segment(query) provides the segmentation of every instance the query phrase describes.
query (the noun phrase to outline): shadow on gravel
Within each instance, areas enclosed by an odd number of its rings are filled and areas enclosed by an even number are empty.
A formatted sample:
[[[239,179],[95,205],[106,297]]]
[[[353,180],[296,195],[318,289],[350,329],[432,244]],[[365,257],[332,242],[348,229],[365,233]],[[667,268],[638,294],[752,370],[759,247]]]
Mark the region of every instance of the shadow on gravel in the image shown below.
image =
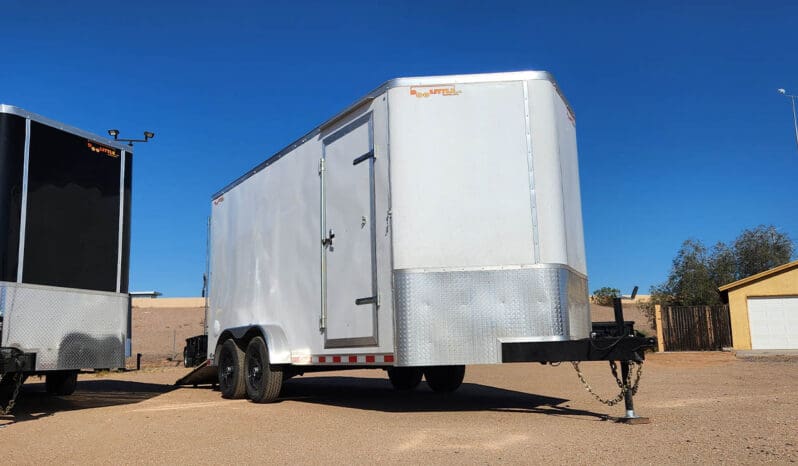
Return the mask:
[[[41,383],[26,383],[11,415],[0,416],[0,427],[13,423],[36,420],[50,416],[57,412],[61,412],[96,408],[132,404],[137,403],[174,390],[173,386],[169,385],[155,384],[118,380],[80,380],[73,395],[67,396],[51,396],[46,393],[43,378]]]
[[[576,417],[593,420],[608,420],[607,415],[561,406],[569,400],[492,387],[479,384],[465,383],[455,392],[445,394],[432,392],[423,382],[416,390],[405,392],[396,391],[387,380],[379,379],[347,377],[311,377],[293,379],[286,381],[281,392],[280,399],[350,408],[394,413],[405,412],[499,411]]]

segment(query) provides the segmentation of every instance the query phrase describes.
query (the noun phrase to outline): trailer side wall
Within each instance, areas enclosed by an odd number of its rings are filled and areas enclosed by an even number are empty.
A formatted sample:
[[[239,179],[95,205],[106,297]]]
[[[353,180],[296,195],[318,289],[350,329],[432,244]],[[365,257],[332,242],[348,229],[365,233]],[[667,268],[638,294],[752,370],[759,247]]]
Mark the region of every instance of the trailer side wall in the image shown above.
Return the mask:
[[[214,357],[217,343],[225,330],[256,327],[284,335],[285,348],[276,340],[269,352],[273,363],[309,364],[320,355],[332,354],[393,353],[393,330],[389,212],[387,129],[387,104],[383,95],[298,144],[272,163],[215,198],[212,204],[210,243],[210,280],[208,317],[209,357]],[[336,263],[338,255],[352,253],[351,246],[360,248],[350,265]],[[356,300],[372,296],[372,279],[376,279],[377,303],[357,305]],[[348,241],[373,231],[374,245]],[[368,151],[369,139],[373,146],[374,158],[355,164],[354,160]],[[325,193],[322,197],[321,157],[326,157]],[[323,246],[322,241],[333,231],[332,247]],[[373,213],[370,207],[369,191],[373,192]]]

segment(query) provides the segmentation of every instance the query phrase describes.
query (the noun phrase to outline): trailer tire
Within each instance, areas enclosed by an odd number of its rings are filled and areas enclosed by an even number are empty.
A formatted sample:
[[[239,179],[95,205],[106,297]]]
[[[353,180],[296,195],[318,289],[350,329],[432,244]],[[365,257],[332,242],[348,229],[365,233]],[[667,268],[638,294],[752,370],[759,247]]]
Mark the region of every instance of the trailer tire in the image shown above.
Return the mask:
[[[58,396],[67,396],[73,394],[76,388],[77,379],[78,375],[78,371],[59,371],[47,373],[45,377],[45,386],[47,394]]]
[[[421,368],[413,367],[394,367],[387,369],[389,379],[393,387],[398,390],[406,391],[415,389],[420,383],[423,376],[423,372]]]
[[[227,339],[221,346],[219,353],[218,378],[220,391],[223,398],[230,399],[239,399],[244,397],[246,393],[244,370],[244,353],[239,347],[233,339]]]
[[[283,372],[282,367],[269,364],[269,354],[268,349],[264,341],[261,337],[254,337],[250,342],[247,348],[245,360],[246,388],[247,395],[250,400],[256,403],[269,403],[275,401],[278,397],[282,387],[283,377]]]
[[[455,366],[438,366],[428,367],[424,369],[424,373],[428,386],[435,392],[453,392],[459,388],[463,381],[465,373],[465,365],[457,365]]]

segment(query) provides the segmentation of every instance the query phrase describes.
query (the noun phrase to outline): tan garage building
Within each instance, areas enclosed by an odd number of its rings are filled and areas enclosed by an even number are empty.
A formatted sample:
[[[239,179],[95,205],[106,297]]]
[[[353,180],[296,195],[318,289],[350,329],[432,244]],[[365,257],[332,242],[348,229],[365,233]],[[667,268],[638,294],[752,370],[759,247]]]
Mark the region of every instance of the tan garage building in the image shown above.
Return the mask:
[[[723,301],[728,300],[733,343],[734,348],[739,350],[756,349],[798,349],[798,260],[723,286],[719,288]]]

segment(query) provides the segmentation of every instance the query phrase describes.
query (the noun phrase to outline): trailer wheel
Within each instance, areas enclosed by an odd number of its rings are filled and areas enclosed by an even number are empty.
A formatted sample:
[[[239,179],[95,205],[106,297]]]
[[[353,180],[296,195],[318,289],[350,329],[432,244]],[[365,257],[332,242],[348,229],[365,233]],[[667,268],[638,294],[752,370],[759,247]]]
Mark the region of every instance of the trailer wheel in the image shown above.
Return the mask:
[[[244,353],[238,346],[233,339],[228,339],[223,343],[219,352],[218,378],[220,391],[223,398],[232,399],[244,398],[246,392],[244,372]]]
[[[46,392],[51,395],[62,396],[67,396],[73,394],[76,388],[77,379],[78,375],[78,371],[59,371],[57,372],[51,372],[46,374],[45,381]]]
[[[411,367],[392,367],[387,370],[389,379],[393,387],[398,390],[414,390],[420,383],[423,376],[423,372],[421,368]]]
[[[428,367],[424,369],[424,373],[428,386],[435,392],[452,392],[458,389],[463,382],[465,371],[465,365],[459,365],[455,366],[438,366]]]
[[[246,386],[247,397],[254,402],[259,403],[267,403],[275,401],[279,395],[282,386],[283,378],[283,371],[281,367],[269,364],[269,356],[268,349],[264,341],[261,337],[254,337],[250,342],[247,348],[245,362]]]

